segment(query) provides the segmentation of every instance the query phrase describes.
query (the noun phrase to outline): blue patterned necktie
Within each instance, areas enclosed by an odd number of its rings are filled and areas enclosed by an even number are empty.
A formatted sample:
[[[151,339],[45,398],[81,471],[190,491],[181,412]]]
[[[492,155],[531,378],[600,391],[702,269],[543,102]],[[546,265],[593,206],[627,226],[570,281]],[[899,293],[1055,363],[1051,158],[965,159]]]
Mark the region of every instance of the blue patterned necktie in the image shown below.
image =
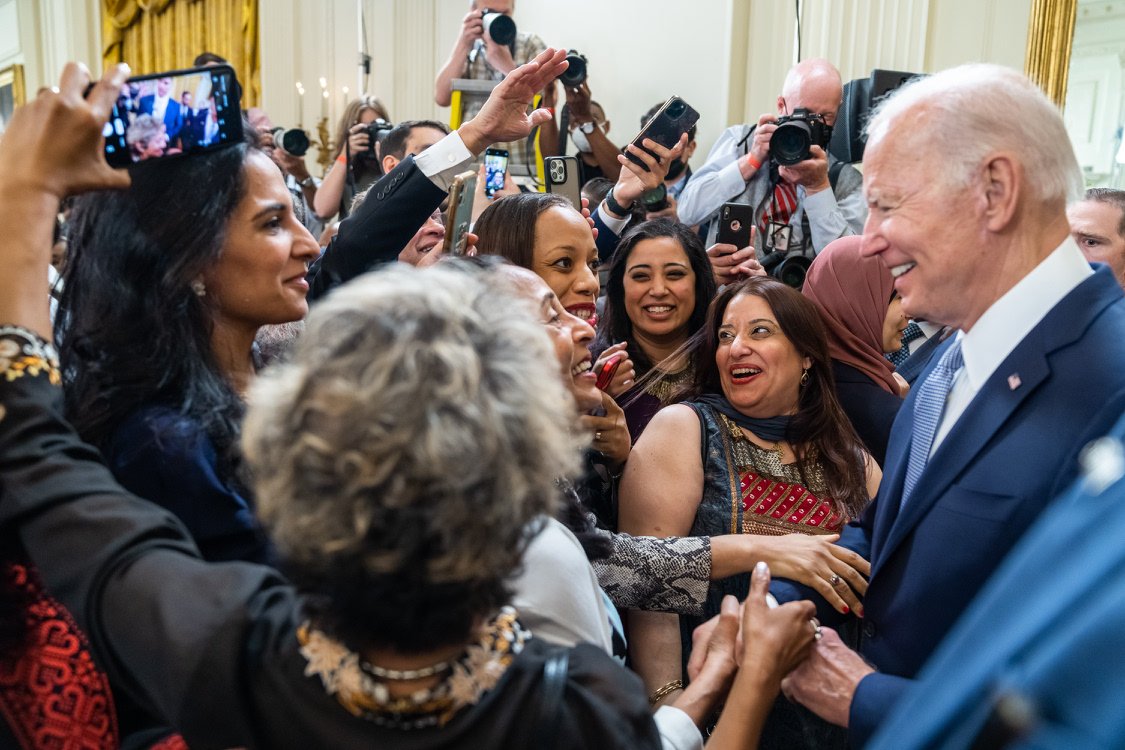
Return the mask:
[[[928,461],[933,441],[944,412],[946,401],[955,376],[963,365],[963,360],[960,341],[955,341],[945,353],[934,369],[919,387],[917,398],[914,405],[914,418],[910,454],[901,498],[900,509],[905,506]]]
[[[923,332],[916,322],[911,321],[904,330],[901,336],[901,347],[898,351],[886,354],[885,357],[894,365],[896,369],[904,363],[911,355],[909,343],[924,336]]]

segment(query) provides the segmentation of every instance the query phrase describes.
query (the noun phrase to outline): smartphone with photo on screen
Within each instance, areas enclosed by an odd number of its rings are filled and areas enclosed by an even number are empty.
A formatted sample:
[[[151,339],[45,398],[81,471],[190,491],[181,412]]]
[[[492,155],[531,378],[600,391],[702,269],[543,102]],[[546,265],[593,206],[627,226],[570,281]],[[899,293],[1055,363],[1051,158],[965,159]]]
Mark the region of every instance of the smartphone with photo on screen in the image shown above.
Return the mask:
[[[509,157],[509,152],[503,149],[489,148],[485,150],[485,193],[487,197],[491,198],[504,187]]]
[[[243,137],[240,96],[241,90],[232,68],[226,64],[131,77],[123,85],[104,130],[106,160],[111,166],[122,168],[141,161],[202,153],[240,143]]]

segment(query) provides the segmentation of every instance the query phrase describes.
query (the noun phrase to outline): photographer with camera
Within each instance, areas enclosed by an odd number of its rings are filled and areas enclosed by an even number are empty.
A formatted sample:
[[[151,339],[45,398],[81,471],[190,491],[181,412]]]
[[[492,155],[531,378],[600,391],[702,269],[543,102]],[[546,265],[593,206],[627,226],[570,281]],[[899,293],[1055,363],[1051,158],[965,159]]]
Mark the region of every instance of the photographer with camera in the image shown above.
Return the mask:
[[[369,188],[383,175],[376,149],[379,136],[384,135],[392,128],[389,115],[380,101],[372,97],[364,96],[349,103],[341,117],[334,141],[336,151],[333,164],[317,192],[314,208],[317,215],[326,220],[338,213],[341,221],[349,215],[354,197]]]
[[[707,244],[714,243],[719,223],[713,220],[725,202],[745,203],[754,206],[755,248],[744,248],[730,257],[712,258],[718,276],[755,257],[764,261],[771,252],[776,261],[795,251],[811,256],[842,235],[861,234],[866,215],[860,172],[828,155],[826,150],[842,97],[841,77],[836,68],[824,59],[809,59],[794,66],[787,74],[775,114],[763,114],[755,126],[738,125],[725,130],[711,150],[706,163],[696,172],[679,197],[677,208],[681,222],[695,224],[711,220]]]
[[[462,27],[448,60],[438,74],[435,84],[435,103],[441,106],[449,106],[452,98],[452,81],[457,78],[499,81],[517,67],[534,59],[547,48],[537,35],[519,32],[511,17],[514,10],[515,0],[471,0],[469,12],[464,16]],[[517,142],[496,145],[509,151],[511,164],[534,165],[534,149],[528,147],[527,138]],[[464,110],[462,120],[466,121],[475,116],[480,105]]]
[[[246,110],[246,119],[259,135],[260,146],[280,168],[285,178],[286,187],[293,197],[295,211],[301,223],[316,237],[324,230],[324,223],[314,211],[313,206],[320,183],[310,173],[304,159],[310,144],[306,133],[298,128],[288,129],[275,126],[267,113],[262,108],[252,107]]]
[[[568,139],[574,143],[577,153],[580,184],[584,185],[592,179],[603,177],[616,181],[620,175],[620,165],[616,159],[622,150],[607,138],[610,124],[601,105],[592,100],[587,78],[585,57],[571,49],[567,58],[569,67],[557,81],[564,88],[565,106],[561,114],[561,127],[566,127]],[[544,156],[566,155],[566,144],[560,137],[560,123],[553,118],[540,128],[540,149]],[[542,105],[554,113],[556,108],[557,86],[553,83],[545,89]]]

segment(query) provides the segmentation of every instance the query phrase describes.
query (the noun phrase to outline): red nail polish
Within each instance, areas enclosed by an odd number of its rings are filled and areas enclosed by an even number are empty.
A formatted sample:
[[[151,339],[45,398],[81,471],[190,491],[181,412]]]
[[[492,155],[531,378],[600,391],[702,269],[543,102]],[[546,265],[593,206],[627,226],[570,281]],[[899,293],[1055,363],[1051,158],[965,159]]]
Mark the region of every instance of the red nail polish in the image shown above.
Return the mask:
[[[846,605],[844,605],[843,610],[843,612],[845,615],[850,613],[850,608]]]
[[[862,619],[864,616],[864,612],[862,607],[858,609],[856,613],[858,617]]]

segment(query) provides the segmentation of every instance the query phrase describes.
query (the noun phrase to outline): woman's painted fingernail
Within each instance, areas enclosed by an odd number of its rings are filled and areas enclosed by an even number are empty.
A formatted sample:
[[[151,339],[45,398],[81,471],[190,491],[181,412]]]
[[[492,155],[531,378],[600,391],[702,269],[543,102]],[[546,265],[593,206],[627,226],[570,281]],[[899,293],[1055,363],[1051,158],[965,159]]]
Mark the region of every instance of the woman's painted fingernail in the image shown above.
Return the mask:
[[[844,614],[849,614],[850,612],[850,608],[846,605],[844,605],[843,610],[842,610]]]

